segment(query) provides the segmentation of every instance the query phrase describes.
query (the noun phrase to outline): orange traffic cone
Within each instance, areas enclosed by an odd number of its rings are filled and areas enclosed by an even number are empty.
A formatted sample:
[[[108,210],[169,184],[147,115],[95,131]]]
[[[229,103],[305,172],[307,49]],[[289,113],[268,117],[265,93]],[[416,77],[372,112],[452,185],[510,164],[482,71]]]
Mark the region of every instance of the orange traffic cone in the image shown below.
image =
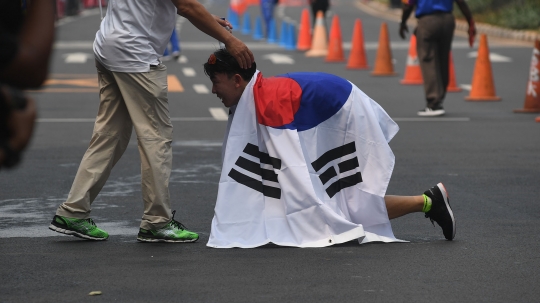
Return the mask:
[[[384,21],[381,26],[379,41],[375,64],[374,68],[371,75],[376,76],[393,76],[398,74],[394,72],[391,51],[390,47],[387,24]]]
[[[530,73],[529,78],[526,90],[526,94],[524,107],[521,109],[516,109],[512,112],[519,113],[523,113],[540,112],[540,74],[539,76],[540,68],[540,40],[537,39],[534,46],[531,60]],[[538,123],[538,117],[537,120]]]
[[[489,50],[488,46],[487,37],[485,34],[481,34],[479,48],[474,70],[471,90],[469,96],[464,99],[468,101],[498,101],[502,98],[496,96],[489,54]]]
[[[365,51],[363,35],[362,27],[362,23],[360,19],[356,19],[352,39],[352,45],[347,66],[348,69],[368,69],[369,67],[367,63],[367,59]]]
[[[343,62],[345,61],[343,49],[342,44],[342,36],[339,21],[339,17],[336,15],[334,15],[330,32],[329,45],[328,49],[328,53],[326,57],[326,62]]]
[[[540,116],[536,117],[535,121],[538,123],[540,123]]]
[[[419,85],[423,83],[423,79],[421,70],[417,54],[416,45],[416,35],[411,35],[409,51],[407,58],[406,67],[404,77],[400,82],[401,84],[408,85]]]
[[[453,60],[452,52],[450,52],[449,59],[449,83],[447,88],[447,92],[459,92],[462,90],[457,84],[455,77],[455,71],[454,67]]]
[[[311,34],[311,29],[309,17],[309,12],[307,8],[305,8],[302,12],[299,30],[297,45],[297,50],[304,51],[310,50],[312,41]]]
[[[327,47],[328,49],[327,42],[327,36],[326,29],[324,23],[324,16],[322,11],[317,11],[316,23],[311,46],[310,50],[306,52],[306,57],[321,57],[326,56],[328,52]]]

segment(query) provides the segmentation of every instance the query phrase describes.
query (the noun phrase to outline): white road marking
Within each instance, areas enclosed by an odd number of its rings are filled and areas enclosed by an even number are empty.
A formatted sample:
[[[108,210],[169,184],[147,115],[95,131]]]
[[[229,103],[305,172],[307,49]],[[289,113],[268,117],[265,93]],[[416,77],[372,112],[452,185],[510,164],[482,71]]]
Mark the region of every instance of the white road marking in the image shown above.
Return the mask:
[[[75,53],[71,53],[65,54],[63,56],[65,59],[65,63],[72,63],[83,64],[90,58],[94,57],[94,55],[92,54],[91,54],[79,52]]]
[[[290,56],[282,54],[274,53],[270,53],[272,54],[265,55],[264,54],[263,59],[267,59],[271,61],[275,64],[293,64],[296,62]]]
[[[194,84],[193,87],[196,92],[200,94],[209,94],[210,92],[206,85],[202,84]]]
[[[227,121],[228,117],[226,111],[222,108],[209,108],[212,117],[171,117],[171,121],[176,122],[190,122],[213,121]],[[469,117],[394,117],[393,120],[399,122],[467,122],[471,120]],[[35,121],[41,123],[94,123],[96,118],[40,118]]]
[[[41,123],[94,123],[96,118],[40,118],[35,121]],[[176,122],[187,122],[194,121],[192,122],[205,121],[223,121],[217,119],[213,117],[171,117],[171,121]]]
[[[412,117],[410,118],[404,117],[400,118],[392,118],[394,121],[399,122],[467,122],[471,120],[469,117],[416,117]]]
[[[193,68],[187,67],[185,68],[183,68],[182,71],[184,75],[184,76],[189,77],[194,77],[196,76],[196,72]]]
[[[187,63],[188,61],[187,57],[183,55],[182,55],[178,58],[177,62],[180,63]]]
[[[223,108],[219,107],[211,107],[213,108],[209,108],[209,110],[214,119],[218,121],[227,121],[228,119],[228,115]]]
[[[84,49],[93,50],[93,41],[57,41],[54,45],[55,49]],[[187,50],[210,50],[214,51],[219,48],[218,42],[188,42],[182,41],[181,44],[182,49]],[[246,46],[252,50],[283,51],[283,47],[276,44],[271,44],[264,42],[246,42]],[[409,42],[391,42],[391,49],[409,49]],[[469,49],[468,42],[454,41],[452,45],[452,49]],[[365,42],[365,50],[378,50],[378,42]],[[352,45],[350,41],[343,42],[343,50],[350,50]],[[512,47],[510,46],[500,45],[497,47]],[[520,46],[511,46],[515,48]]]
[[[470,91],[472,87],[471,85],[467,84],[460,84],[459,87],[465,90]]]
[[[491,62],[512,62],[512,58],[504,56],[494,53],[490,53],[489,56]],[[477,58],[478,56],[478,52],[472,52],[468,53],[468,58]]]

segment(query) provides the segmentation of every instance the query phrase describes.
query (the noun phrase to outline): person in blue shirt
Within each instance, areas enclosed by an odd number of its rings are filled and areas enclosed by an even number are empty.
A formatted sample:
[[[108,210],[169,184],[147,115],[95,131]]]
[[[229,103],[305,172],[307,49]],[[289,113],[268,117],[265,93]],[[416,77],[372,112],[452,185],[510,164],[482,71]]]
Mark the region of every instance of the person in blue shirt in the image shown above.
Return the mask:
[[[468,6],[464,0],[403,0],[403,6],[402,19],[399,30],[400,38],[405,39],[408,28],[406,22],[415,7],[415,15],[418,22],[414,33],[417,39],[417,52],[424,82],[425,95],[427,103],[426,107],[418,112],[418,116],[441,116],[445,114],[442,104],[445,97],[449,79],[449,58],[455,25],[455,19],[452,13],[454,3],[456,3],[468,22],[469,26],[468,32],[469,36],[469,44],[472,47],[476,31],[475,24]]]

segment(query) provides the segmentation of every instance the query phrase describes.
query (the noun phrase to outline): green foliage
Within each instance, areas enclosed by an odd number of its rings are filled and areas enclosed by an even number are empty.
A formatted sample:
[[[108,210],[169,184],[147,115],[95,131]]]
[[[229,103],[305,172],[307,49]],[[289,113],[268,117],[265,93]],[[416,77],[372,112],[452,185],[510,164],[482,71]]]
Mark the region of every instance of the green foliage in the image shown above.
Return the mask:
[[[515,0],[511,1],[505,0],[466,0],[467,3],[472,13],[475,20],[479,22],[483,22],[513,29],[521,29],[540,30],[540,0]]]

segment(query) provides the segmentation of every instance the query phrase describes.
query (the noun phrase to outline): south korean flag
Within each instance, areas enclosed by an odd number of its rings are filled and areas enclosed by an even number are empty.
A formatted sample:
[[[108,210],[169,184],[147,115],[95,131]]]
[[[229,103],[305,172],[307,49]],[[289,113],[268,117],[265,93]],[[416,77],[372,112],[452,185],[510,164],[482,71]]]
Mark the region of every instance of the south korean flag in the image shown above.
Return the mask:
[[[239,156],[234,166],[227,175],[239,183],[259,192],[265,196],[277,199],[281,199],[281,189],[280,189],[277,175],[274,171],[274,169],[278,170],[281,169],[281,160],[270,156],[266,153],[259,151],[258,146],[248,143],[243,151],[243,155]]]
[[[319,178],[323,185],[328,185],[325,190],[328,196],[331,198],[340,191],[345,188],[350,187],[362,182],[362,175],[359,169],[359,163],[358,158],[356,155],[356,147],[354,142],[350,142],[350,143],[337,147],[326,152],[316,160],[311,163],[312,166],[316,172],[321,172]]]

